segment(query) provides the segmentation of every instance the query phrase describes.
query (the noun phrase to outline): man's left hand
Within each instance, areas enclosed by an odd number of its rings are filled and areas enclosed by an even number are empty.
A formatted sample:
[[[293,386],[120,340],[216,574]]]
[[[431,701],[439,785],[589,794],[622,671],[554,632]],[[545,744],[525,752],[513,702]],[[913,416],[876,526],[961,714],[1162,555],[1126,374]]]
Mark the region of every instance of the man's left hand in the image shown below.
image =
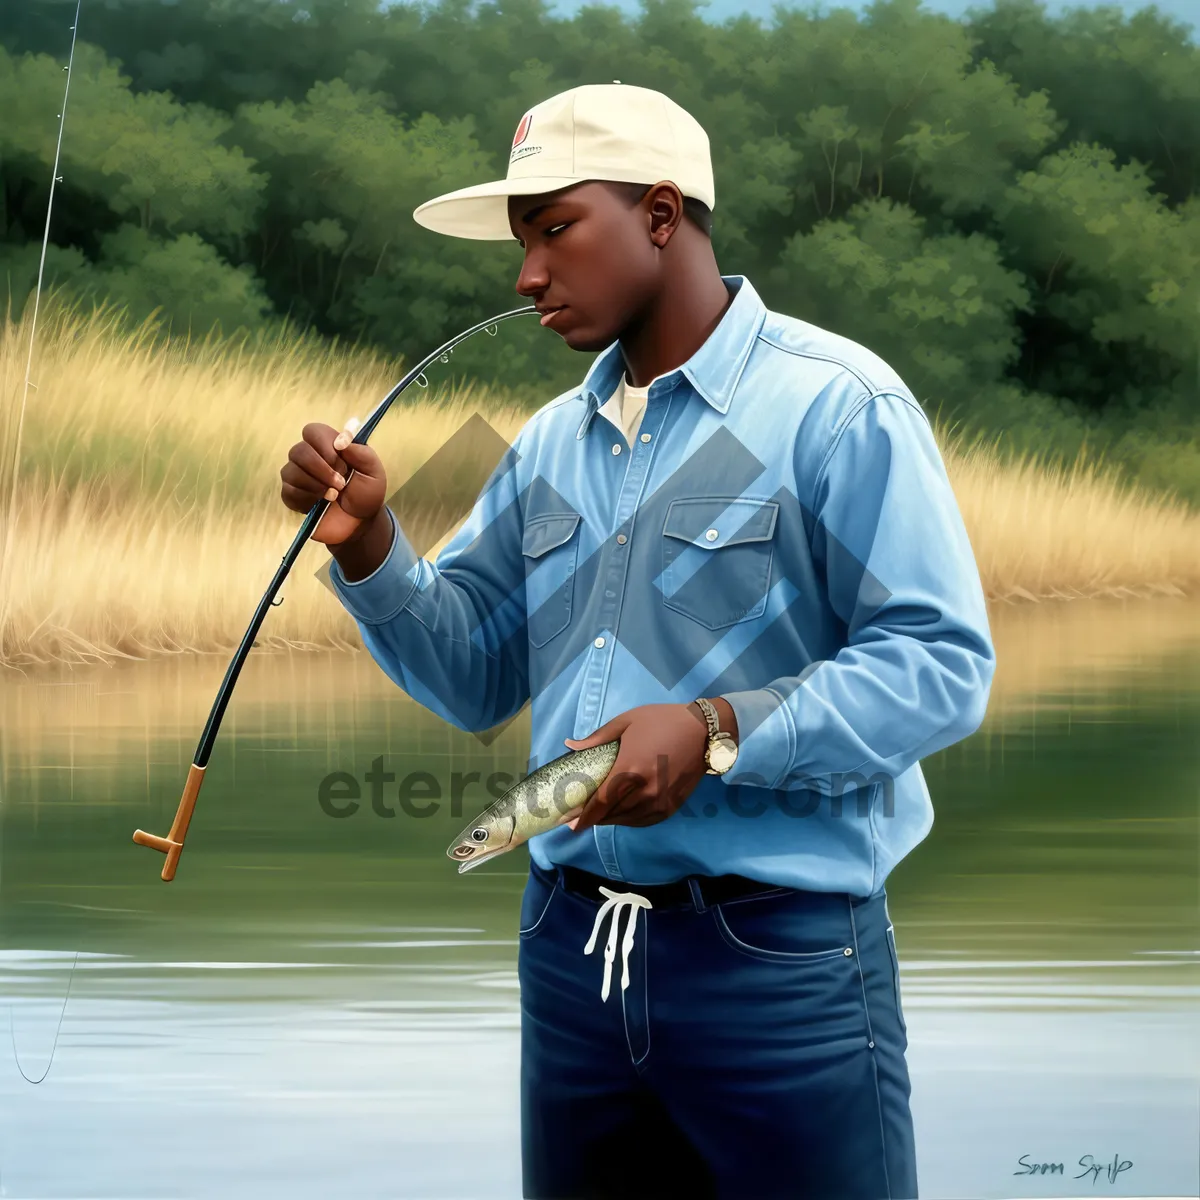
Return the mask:
[[[565,739],[565,743],[573,752],[620,738],[620,750],[610,773],[569,826],[578,832],[597,824],[648,826],[664,821],[681,806],[706,772],[707,725],[697,709],[691,704],[647,704],[618,715],[583,740]]]

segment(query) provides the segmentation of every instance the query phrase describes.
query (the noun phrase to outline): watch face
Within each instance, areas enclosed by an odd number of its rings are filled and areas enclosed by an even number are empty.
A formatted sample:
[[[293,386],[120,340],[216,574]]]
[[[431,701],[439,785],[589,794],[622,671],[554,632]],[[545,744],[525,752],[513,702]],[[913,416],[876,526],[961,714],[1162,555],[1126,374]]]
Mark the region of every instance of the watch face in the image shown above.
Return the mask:
[[[710,743],[708,757],[710,767],[719,774],[727,771],[735,762],[737,755],[737,750],[730,740],[723,739],[717,739]]]

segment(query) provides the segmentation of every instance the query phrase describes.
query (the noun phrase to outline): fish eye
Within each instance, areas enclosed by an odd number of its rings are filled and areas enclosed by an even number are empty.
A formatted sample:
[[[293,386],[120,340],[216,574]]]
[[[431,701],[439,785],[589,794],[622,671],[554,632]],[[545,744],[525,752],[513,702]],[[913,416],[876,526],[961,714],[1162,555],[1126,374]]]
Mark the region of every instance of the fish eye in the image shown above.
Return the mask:
[[[488,833],[486,829],[478,826],[477,828],[473,829],[471,835],[472,840],[480,844],[488,839]]]

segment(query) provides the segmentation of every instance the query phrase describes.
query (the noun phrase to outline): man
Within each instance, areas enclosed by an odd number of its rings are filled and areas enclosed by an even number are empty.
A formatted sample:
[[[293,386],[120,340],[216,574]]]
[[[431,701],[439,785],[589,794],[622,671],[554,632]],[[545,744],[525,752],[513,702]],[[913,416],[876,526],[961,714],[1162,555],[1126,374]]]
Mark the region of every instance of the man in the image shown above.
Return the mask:
[[[427,228],[474,239],[516,238],[525,255],[515,290],[556,315],[543,322],[575,350],[598,353],[581,385],[536,411],[436,564],[417,557],[384,501],[385,475],[373,450],[310,424],[282,470],[284,503],[303,513],[328,488],[332,503],[314,536],[330,545],[334,586],[380,666],[409,694],[462,729],[489,729],[531,702],[532,762],[620,738],[614,770],[574,820],[534,839],[520,920],[522,1154],[526,1197],[916,1197],[917,1189],[904,1022],[884,883],[893,865],[927,835],[933,814],[918,760],[970,734],[983,719],[995,660],[974,556],[927,419],[900,378],[864,347],[764,306],[747,278],[719,274],[706,226],[715,199],[707,135],[684,110],[659,92],[616,84],[575,87],[534,107],[518,124],[507,177],[423,203],[413,215]]]

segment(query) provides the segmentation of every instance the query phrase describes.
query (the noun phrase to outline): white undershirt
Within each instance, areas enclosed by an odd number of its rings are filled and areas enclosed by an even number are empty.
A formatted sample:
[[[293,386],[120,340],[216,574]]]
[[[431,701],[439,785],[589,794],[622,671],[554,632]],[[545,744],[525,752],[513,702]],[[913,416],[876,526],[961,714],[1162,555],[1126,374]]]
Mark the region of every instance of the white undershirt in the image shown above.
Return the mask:
[[[643,387],[637,388],[627,381],[627,373],[623,371],[619,382],[613,393],[598,411],[624,431],[627,443],[631,448],[635,439],[645,410],[649,388],[655,380]]]

